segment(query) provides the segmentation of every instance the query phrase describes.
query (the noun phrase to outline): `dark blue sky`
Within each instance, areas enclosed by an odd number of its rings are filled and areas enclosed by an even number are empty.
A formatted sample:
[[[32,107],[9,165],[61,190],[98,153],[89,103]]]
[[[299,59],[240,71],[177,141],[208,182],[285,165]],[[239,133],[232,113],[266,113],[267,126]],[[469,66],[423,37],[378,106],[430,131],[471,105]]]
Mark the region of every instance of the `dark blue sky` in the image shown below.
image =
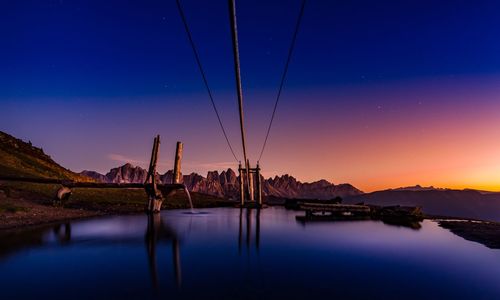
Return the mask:
[[[367,189],[384,186],[424,183],[428,176],[413,176],[411,182],[394,183],[396,178],[404,178],[401,171],[422,166],[417,174],[429,174],[429,169],[442,161],[434,154],[453,149],[464,149],[457,138],[480,137],[479,146],[491,142],[500,119],[494,114],[500,107],[500,1],[332,1],[308,0],[273,131],[263,161],[267,175],[289,173],[305,180],[324,178],[335,181],[348,181]],[[234,165],[213,113],[174,1],[77,1],[18,0],[0,2],[0,129],[41,146],[60,163],[74,170],[93,169],[103,172],[126,161],[147,165],[152,136],[159,133],[163,138],[163,159],[169,159],[176,140],[185,141],[185,171],[204,171]],[[250,160],[255,161],[262,143],[302,0],[237,0],[240,51]],[[183,6],[210,84],[237,155],[241,156],[227,1],[223,0],[205,1],[182,0]],[[470,149],[451,159],[443,169],[458,174],[458,164],[478,151]],[[447,181],[437,176],[432,182],[460,186],[467,184],[466,178]],[[427,156],[419,152],[426,142],[428,147],[448,141]],[[422,159],[417,166],[405,165],[416,158]],[[477,186],[485,186],[485,179],[478,180]],[[374,173],[363,171],[369,164]],[[385,176],[386,182],[373,180]],[[161,167],[170,168],[168,161]]]
[[[2,48],[0,81],[2,85],[0,97],[81,97],[162,95],[166,94],[202,91],[202,85],[174,1],[36,1],[3,1],[0,5],[0,33],[2,37]],[[468,74],[497,73],[500,69],[500,3],[496,1],[328,1],[308,0],[287,87],[292,88],[333,86],[374,81]],[[243,80],[248,91],[276,88],[300,5],[300,0],[272,1],[237,1]],[[232,91],[233,85],[229,31],[226,1],[203,1],[183,0],[183,5],[210,82],[215,91]]]

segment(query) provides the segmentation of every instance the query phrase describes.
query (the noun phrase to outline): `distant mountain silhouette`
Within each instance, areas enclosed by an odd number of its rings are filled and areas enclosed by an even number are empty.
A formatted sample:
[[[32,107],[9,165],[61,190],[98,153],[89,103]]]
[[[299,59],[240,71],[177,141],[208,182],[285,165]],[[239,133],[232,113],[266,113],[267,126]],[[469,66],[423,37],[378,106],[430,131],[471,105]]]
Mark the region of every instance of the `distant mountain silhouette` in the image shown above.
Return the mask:
[[[439,190],[447,190],[449,189],[437,188],[436,188],[432,186],[427,187],[423,187],[419,185],[417,185],[413,186],[403,187],[390,189],[388,190],[397,191],[422,191]]]
[[[500,221],[500,193],[479,191],[468,189],[460,190],[428,188],[414,189],[405,188],[401,189],[385,190],[345,198],[343,202],[350,203],[362,203],[386,206],[391,205],[422,206],[425,213],[430,215],[449,216],[493,220]]]
[[[338,196],[343,197],[352,196],[362,194],[361,191],[349,184],[341,184],[335,185],[325,180],[321,180],[310,183],[303,183],[297,180],[292,176],[287,174],[282,176],[277,176],[267,179],[261,178],[264,195],[280,198],[287,198],[330,199]],[[239,192],[239,178],[231,168],[220,173],[217,171],[211,171],[204,177],[196,173],[182,176],[182,181],[188,188],[191,191],[208,194],[220,197],[230,198],[238,198]],[[102,182],[129,183],[129,182],[136,183],[144,182],[147,174],[147,170],[128,164],[126,164],[120,167],[111,169],[108,173],[104,175],[93,171],[83,171],[81,174]],[[172,183],[173,173],[171,170],[163,174],[157,174],[157,180],[164,183]]]

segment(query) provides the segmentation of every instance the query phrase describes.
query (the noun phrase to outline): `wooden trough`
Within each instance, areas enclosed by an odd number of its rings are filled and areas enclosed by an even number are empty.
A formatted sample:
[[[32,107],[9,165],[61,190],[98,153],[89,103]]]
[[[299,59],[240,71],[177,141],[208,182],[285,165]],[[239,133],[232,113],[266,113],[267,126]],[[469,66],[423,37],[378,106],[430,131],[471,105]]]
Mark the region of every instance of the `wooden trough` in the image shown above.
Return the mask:
[[[336,204],[307,203],[299,204],[299,209],[306,211],[306,218],[323,217],[339,217],[362,216],[369,216],[371,212],[370,207],[365,205]]]
[[[297,220],[304,221],[327,220],[361,220],[366,219],[381,220],[385,222],[397,224],[403,224],[409,222],[420,222],[424,217],[421,207],[393,206],[379,206],[359,204],[355,205],[351,204],[313,203],[306,203],[299,203],[299,209],[305,211],[305,216],[296,216]]]

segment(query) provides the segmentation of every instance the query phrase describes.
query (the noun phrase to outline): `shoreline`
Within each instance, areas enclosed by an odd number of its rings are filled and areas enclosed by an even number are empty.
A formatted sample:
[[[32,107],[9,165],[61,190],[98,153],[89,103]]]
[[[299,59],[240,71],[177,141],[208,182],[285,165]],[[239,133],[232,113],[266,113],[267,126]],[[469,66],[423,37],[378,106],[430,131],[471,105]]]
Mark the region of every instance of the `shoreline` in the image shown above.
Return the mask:
[[[144,213],[145,202],[137,201],[137,197],[128,200],[120,197],[114,198],[119,200],[112,200],[93,202],[92,200],[84,201],[79,200],[69,201],[66,207],[53,207],[45,197],[35,197],[31,194],[18,190],[14,193],[6,193],[0,189],[0,236],[17,231],[29,230],[54,224],[70,222],[76,220],[107,216],[139,214]],[[500,222],[489,221],[470,218],[456,217],[437,215],[425,215],[423,218],[436,222],[439,226],[464,239],[479,243],[491,249],[500,249]],[[194,208],[209,208],[235,206],[237,202],[212,197],[207,195],[197,194],[194,203]],[[189,207],[180,194],[163,203],[162,210],[171,209],[184,209]]]
[[[117,190],[108,189],[104,190],[95,189],[91,191],[82,189],[77,190],[64,207],[55,207],[52,203],[55,187],[48,189],[45,185],[43,190],[37,190],[38,186],[33,185],[27,186],[20,186],[0,184],[0,233],[13,230],[20,230],[53,223],[61,223],[68,222],[73,220],[103,216],[135,214],[144,213],[146,198],[144,191],[123,189]],[[201,208],[231,206],[234,202],[207,195],[192,193],[194,207]],[[177,209],[190,208],[182,192],[174,195],[163,203],[162,209]]]

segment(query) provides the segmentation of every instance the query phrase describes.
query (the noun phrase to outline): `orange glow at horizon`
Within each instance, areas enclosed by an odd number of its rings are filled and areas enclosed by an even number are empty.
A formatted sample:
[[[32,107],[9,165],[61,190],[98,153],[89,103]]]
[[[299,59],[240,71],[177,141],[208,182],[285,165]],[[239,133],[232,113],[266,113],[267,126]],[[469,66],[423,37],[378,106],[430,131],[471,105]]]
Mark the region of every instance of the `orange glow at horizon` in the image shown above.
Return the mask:
[[[500,79],[480,81],[482,82],[459,81],[419,82],[396,87],[388,86],[346,90],[315,95],[324,99],[322,107],[291,108],[281,112],[282,116],[273,138],[268,157],[263,163],[267,175],[286,173],[296,175],[300,181],[311,181],[324,178],[336,184],[347,182],[366,192],[384,189],[416,185],[458,189],[469,188],[496,191],[500,191]],[[290,105],[301,105],[294,101]]]

